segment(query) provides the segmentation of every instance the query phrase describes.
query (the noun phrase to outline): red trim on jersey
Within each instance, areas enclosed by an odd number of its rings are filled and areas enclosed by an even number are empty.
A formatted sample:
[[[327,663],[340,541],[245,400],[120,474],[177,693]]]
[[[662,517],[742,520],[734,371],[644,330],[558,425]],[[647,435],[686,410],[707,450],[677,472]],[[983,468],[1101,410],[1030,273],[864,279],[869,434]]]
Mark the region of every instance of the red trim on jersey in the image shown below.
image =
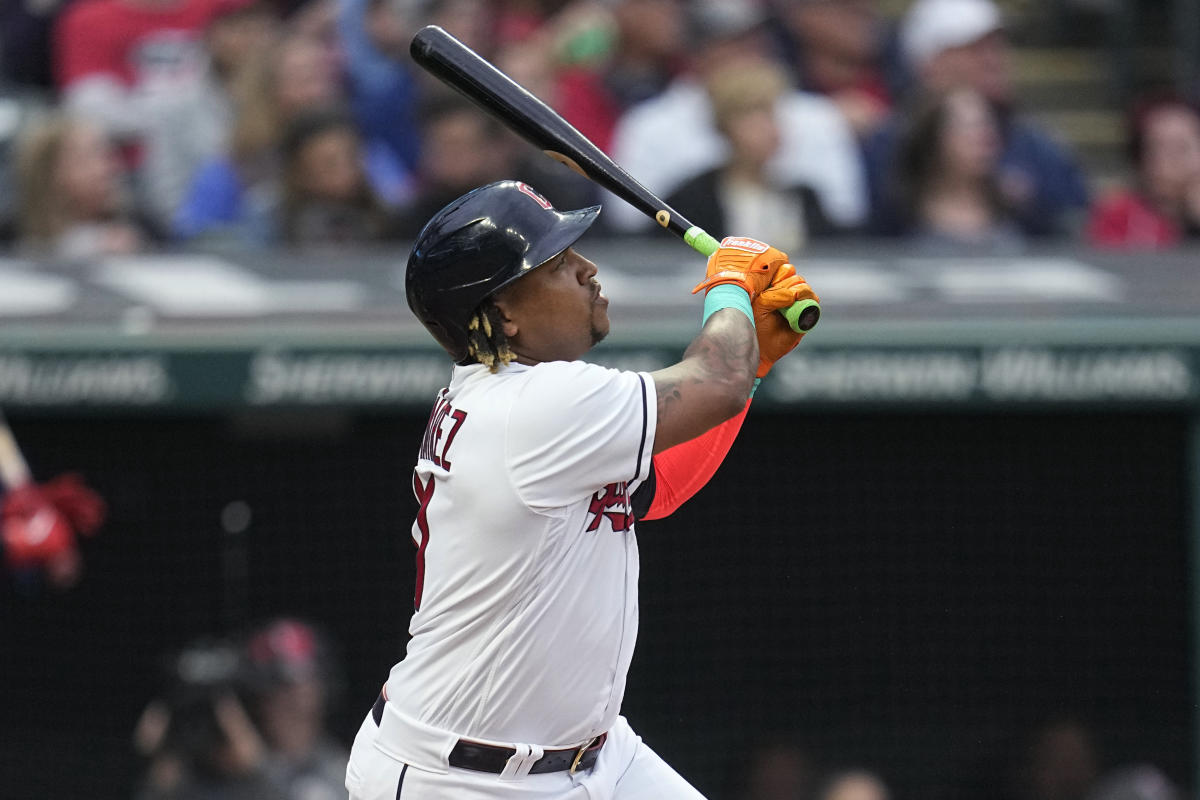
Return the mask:
[[[697,493],[712,477],[723,461],[739,432],[750,406],[749,400],[739,414],[692,440],[677,445],[653,456],[655,476],[654,498],[643,520],[652,520],[666,517]]]
[[[422,598],[425,568],[425,553],[429,539],[429,530],[427,517],[428,505],[436,486],[435,479],[431,474],[427,484],[423,484],[419,475],[414,470],[413,477],[413,487],[419,507],[416,519],[416,523],[421,535],[416,557],[416,569],[414,599],[414,610],[419,612]]]

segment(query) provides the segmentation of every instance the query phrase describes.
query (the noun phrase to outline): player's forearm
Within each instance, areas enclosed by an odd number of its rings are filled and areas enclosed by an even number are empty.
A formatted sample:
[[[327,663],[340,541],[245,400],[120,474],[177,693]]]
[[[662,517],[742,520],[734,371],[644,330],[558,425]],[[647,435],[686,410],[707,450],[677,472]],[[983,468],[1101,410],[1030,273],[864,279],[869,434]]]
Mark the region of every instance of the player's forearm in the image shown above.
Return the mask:
[[[691,439],[734,416],[742,410],[753,385],[758,357],[757,339],[752,323],[742,311],[733,308],[719,310],[710,317],[701,332],[689,346],[678,364],[654,374],[657,397],[658,433],[655,440],[655,453]]]
[[[729,385],[736,407],[729,416],[737,414],[748,397],[754,380],[758,357],[757,335],[753,323],[740,309],[724,308],[711,315],[698,335],[685,351],[682,363],[688,365],[698,380]]]

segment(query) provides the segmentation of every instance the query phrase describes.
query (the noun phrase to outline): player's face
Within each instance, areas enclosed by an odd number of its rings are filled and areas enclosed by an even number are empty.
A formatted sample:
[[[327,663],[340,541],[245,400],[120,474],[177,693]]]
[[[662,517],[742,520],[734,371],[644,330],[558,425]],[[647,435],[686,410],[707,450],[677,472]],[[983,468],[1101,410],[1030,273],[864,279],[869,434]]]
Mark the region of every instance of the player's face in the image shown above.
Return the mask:
[[[601,292],[596,265],[570,248],[496,294],[495,301],[506,318],[505,333],[520,363],[529,363],[578,359],[608,334],[610,324],[607,312],[608,300]]]

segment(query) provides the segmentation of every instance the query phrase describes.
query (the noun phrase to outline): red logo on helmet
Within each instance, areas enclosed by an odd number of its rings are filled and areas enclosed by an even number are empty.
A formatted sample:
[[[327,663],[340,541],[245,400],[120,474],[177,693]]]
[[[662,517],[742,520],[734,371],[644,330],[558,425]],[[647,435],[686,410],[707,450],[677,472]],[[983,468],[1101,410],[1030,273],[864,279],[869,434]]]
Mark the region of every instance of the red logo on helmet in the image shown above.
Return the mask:
[[[547,210],[554,209],[549,201],[525,183],[521,182],[517,182],[517,186],[520,191],[533,199],[543,208]]]

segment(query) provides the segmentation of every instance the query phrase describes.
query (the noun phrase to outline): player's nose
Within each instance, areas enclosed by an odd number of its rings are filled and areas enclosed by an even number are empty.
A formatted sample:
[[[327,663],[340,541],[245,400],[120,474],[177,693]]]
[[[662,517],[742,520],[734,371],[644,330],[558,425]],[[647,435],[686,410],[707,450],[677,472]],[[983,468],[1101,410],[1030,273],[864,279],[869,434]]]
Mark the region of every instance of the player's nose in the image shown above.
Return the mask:
[[[581,268],[579,273],[581,283],[589,283],[594,276],[598,273],[598,268],[596,264],[581,256],[580,263]]]

